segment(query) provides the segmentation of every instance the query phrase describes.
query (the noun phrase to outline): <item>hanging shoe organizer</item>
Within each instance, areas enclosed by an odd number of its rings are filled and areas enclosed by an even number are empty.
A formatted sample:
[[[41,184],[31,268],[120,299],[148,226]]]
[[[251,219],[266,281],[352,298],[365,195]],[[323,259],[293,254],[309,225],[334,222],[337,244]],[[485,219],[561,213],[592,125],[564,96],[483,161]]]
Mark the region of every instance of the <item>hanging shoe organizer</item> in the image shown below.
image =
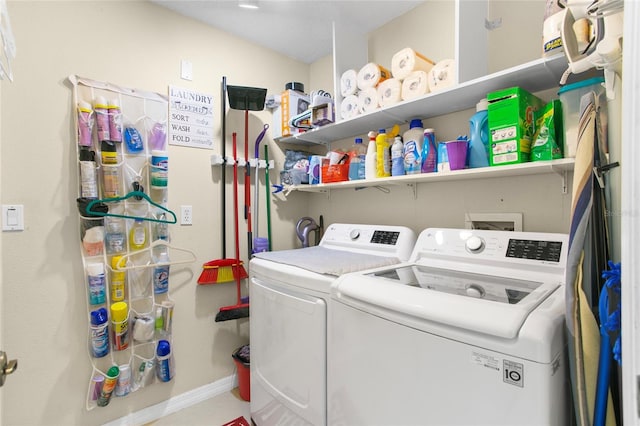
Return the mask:
[[[77,204],[80,221],[81,251],[87,295],[86,300],[88,351],[92,367],[86,398],[86,410],[107,406],[112,398],[125,396],[152,384],[170,381],[174,376],[173,357],[172,322],[174,303],[169,296],[169,274],[171,265],[194,262],[197,258],[192,251],[173,246],[170,242],[169,226],[176,223],[176,215],[167,207],[168,158],[166,148],[166,129],[169,105],[165,96],[120,87],[75,76],[69,76],[74,88],[79,183]]]

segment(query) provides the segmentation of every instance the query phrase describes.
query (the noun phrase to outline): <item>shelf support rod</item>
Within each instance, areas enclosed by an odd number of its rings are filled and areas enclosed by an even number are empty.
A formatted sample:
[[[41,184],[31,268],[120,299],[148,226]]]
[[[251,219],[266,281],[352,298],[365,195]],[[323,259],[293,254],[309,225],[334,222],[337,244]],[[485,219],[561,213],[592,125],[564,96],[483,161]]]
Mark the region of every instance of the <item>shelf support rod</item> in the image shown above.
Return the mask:
[[[406,184],[411,187],[413,191],[413,197],[414,201],[417,200],[417,183],[413,182],[415,183],[412,183]]]
[[[567,194],[568,192],[567,184],[568,176],[568,172],[569,171],[558,168],[551,166],[551,170],[560,176],[562,180],[561,184],[561,188],[562,194]]]

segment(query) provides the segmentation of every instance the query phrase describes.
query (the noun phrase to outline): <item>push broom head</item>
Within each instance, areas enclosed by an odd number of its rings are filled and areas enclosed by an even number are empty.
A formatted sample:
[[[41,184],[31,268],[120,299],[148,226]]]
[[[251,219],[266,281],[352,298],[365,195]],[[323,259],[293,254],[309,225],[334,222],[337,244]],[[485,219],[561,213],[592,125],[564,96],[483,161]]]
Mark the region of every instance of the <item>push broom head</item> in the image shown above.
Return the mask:
[[[245,302],[244,304],[222,307],[216,315],[215,322],[219,322],[238,319],[250,317],[249,304]]]
[[[198,284],[202,285],[222,283],[235,281],[238,276],[241,279],[249,278],[241,260],[233,259],[219,259],[208,262],[203,265],[203,270],[197,281]]]

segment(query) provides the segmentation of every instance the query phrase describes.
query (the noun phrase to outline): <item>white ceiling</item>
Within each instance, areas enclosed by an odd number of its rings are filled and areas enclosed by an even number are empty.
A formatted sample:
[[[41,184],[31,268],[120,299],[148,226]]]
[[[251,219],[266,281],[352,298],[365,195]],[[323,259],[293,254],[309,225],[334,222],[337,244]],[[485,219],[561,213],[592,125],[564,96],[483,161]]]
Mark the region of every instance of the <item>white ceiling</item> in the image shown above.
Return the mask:
[[[332,21],[348,22],[363,34],[367,34],[424,2],[413,0],[258,0],[259,9],[247,9],[238,7],[238,0],[149,0],[154,3],[217,28],[305,63],[310,63],[332,53]]]

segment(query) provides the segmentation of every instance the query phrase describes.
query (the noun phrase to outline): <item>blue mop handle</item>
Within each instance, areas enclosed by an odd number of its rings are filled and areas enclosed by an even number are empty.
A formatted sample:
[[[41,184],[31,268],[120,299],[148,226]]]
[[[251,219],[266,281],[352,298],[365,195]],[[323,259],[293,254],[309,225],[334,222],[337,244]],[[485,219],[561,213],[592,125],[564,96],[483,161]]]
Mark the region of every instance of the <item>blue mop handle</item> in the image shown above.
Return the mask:
[[[609,302],[607,285],[602,287],[599,300],[600,334],[600,346],[598,370],[594,411],[594,426],[604,426],[606,422],[610,376],[611,362],[612,358],[610,338],[609,334],[605,326],[609,312]]]

